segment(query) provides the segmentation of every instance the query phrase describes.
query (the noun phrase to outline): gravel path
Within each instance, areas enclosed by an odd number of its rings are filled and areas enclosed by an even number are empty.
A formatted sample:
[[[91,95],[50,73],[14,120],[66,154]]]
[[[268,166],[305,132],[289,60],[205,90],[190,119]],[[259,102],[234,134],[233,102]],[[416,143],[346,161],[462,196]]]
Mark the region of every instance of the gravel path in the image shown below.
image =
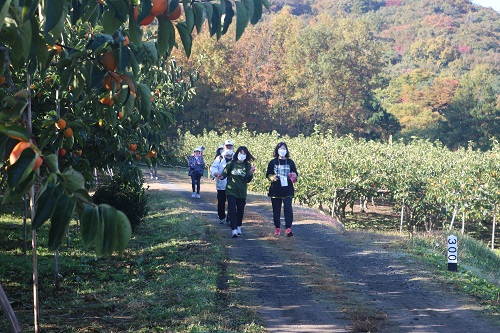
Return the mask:
[[[237,272],[242,280],[239,287],[227,286],[242,301],[253,307],[262,318],[268,332],[333,333],[337,332],[438,333],[491,333],[500,332],[500,318],[484,316],[478,304],[471,299],[453,292],[452,287],[433,281],[417,262],[392,249],[383,237],[344,231],[339,223],[315,210],[298,206],[294,207],[294,237],[274,236],[270,199],[265,196],[249,194],[245,213],[242,238],[233,239],[227,226],[219,225],[215,209],[216,195],[214,183],[203,177],[201,199],[192,199],[188,176],[175,172],[160,172],[158,180],[149,182],[150,190],[165,190],[191,200],[193,211],[209,221],[221,235],[228,248],[228,262],[231,270]]]

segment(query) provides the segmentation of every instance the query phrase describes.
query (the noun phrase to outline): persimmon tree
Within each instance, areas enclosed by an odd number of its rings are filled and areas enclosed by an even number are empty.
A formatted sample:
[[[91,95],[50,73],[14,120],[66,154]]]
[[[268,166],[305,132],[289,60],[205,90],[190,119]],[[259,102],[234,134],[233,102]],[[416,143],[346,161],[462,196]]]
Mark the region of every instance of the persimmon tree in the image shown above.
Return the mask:
[[[49,249],[57,249],[75,212],[81,221],[81,230],[84,243],[95,247],[98,255],[124,251],[131,235],[130,224],[125,214],[107,205],[94,205],[88,195],[88,186],[92,181],[92,171],[97,168],[133,166],[140,158],[149,161],[160,147],[160,131],[172,123],[172,113],[181,108],[193,93],[193,85],[197,78],[195,73],[186,75],[169,57],[173,48],[181,44],[188,58],[191,53],[192,35],[206,25],[211,35],[218,39],[227,32],[234,19],[236,27],[236,39],[240,38],[249,23],[254,24],[261,19],[263,7],[270,8],[267,0],[220,1],[136,0],[0,0],[0,148],[2,181],[5,185],[2,203],[18,201],[36,183],[40,184],[37,194],[31,189],[33,231],[50,220]],[[31,149],[23,149],[15,162],[9,160],[10,154],[20,141]],[[154,31],[147,26],[156,22],[158,27]],[[136,151],[130,152],[131,144],[136,144]],[[39,168],[34,167],[41,159],[42,163]]]
[[[155,144],[159,144],[158,130],[171,124],[171,111],[181,107],[191,94],[196,75],[187,77],[167,58],[180,39],[187,56],[191,54],[192,34],[195,29],[199,32],[206,20],[211,35],[221,38],[236,17],[236,39],[240,38],[248,22],[255,23],[261,18],[263,5],[269,7],[267,1],[249,0],[239,2],[221,1],[158,1],[118,0],[96,1],[92,0],[12,1],[0,1],[0,26],[1,30],[0,59],[0,75],[6,79],[1,87],[2,109],[0,128],[1,136],[2,170],[6,170],[7,189],[2,202],[18,200],[37,179],[42,181],[42,189],[37,200],[44,200],[43,210],[39,210],[35,219],[36,227],[51,218],[53,237],[48,245],[55,250],[75,208],[83,217],[98,213],[98,208],[91,205],[85,186],[90,180],[91,168],[132,161],[137,156],[128,152],[131,142],[138,145],[137,154],[146,155]],[[19,141],[30,142],[33,149],[23,151],[17,162],[10,165],[6,158]],[[159,25],[156,33],[141,28],[145,18],[154,14]],[[64,218],[54,215],[56,204],[67,200]],[[31,171],[39,156],[44,161],[39,171]],[[74,154],[58,155],[60,147]],[[106,234],[104,241],[111,241],[112,234]],[[174,13],[184,12],[182,19],[178,18]]]

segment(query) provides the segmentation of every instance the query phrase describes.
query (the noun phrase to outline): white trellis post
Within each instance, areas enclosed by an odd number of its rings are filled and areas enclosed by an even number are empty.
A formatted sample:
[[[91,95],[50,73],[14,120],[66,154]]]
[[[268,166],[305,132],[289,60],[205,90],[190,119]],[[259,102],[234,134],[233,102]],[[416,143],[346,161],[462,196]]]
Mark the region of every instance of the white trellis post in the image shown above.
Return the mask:
[[[495,203],[494,208],[493,218],[492,227],[492,236],[491,245],[491,249],[494,250],[495,236],[496,222],[497,204],[498,203]]]
[[[403,197],[402,204],[401,212],[400,225],[400,233],[402,232],[404,217],[404,199]]]
[[[451,222],[449,228],[449,230],[452,230],[453,229],[453,225],[456,215],[458,211],[458,205],[456,204],[455,203],[454,210]]]
[[[462,235],[464,234],[465,230],[465,212],[463,212],[462,215],[462,227],[461,231]]]

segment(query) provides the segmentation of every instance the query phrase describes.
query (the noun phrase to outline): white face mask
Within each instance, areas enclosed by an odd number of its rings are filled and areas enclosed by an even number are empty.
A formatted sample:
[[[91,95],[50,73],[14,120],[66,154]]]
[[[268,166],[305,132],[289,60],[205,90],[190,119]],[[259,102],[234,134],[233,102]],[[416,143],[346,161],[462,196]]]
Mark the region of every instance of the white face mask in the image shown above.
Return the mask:
[[[285,157],[287,153],[287,150],[285,149],[278,149],[278,153],[280,157]]]
[[[243,154],[239,153],[238,156],[238,160],[240,161],[244,161],[246,158],[246,154]]]
[[[233,152],[230,148],[228,151],[227,149],[224,153],[223,151],[223,155],[227,158],[231,158],[233,156]]]

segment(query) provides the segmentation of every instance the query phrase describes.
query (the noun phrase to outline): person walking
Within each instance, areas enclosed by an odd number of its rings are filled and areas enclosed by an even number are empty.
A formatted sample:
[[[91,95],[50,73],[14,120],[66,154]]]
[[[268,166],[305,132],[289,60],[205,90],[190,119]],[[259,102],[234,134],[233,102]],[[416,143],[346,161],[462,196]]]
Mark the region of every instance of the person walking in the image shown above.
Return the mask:
[[[217,211],[220,224],[229,223],[230,219],[226,216],[226,202],[227,198],[226,193],[226,189],[227,179],[220,179],[217,177],[221,174],[228,162],[230,162],[233,156],[233,148],[234,144],[232,140],[226,140],[224,146],[220,146],[217,151],[216,156],[210,168],[211,176],[215,178],[216,182],[217,198]]]
[[[292,203],[294,195],[294,183],[296,182],[298,175],[294,161],[290,157],[289,151],[286,142],[279,142],[275,148],[273,154],[273,159],[269,162],[266,173],[266,177],[271,181],[269,188],[268,195],[271,199],[273,211],[273,220],[275,228],[275,235],[280,235],[281,231],[281,224],[280,219],[282,205],[284,208],[285,228],[285,235],[289,237],[294,235],[293,234],[291,229],[293,221],[293,216]]]
[[[202,148],[198,147],[194,149],[194,154],[189,157],[188,162],[189,170],[188,175],[191,176],[192,184],[192,198],[200,198],[200,194],[201,178],[204,172],[205,163],[202,155],[201,154],[201,149]]]
[[[223,179],[227,178],[226,193],[228,205],[228,210],[231,226],[231,234],[233,238],[237,238],[240,235],[242,235],[242,224],[247,195],[247,184],[253,179],[253,175],[255,171],[255,166],[251,164],[255,159],[245,146],[240,146],[235,152],[232,160],[227,164],[222,172],[218,177],[219,179]]]

